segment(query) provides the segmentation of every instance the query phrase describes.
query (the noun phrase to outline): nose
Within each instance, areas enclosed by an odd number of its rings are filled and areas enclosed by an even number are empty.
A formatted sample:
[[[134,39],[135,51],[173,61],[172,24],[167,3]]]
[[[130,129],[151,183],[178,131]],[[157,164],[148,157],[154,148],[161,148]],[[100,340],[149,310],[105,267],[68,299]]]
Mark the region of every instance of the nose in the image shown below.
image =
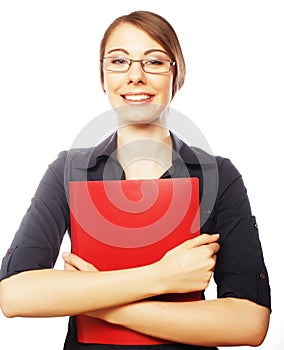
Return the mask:
[[[129,83],[133,83],[135,84],[140,83],[145,83],[145,73],[142,67],[141,62],[133,61],[129,68],[128,73],[127,71],[128,81]]]

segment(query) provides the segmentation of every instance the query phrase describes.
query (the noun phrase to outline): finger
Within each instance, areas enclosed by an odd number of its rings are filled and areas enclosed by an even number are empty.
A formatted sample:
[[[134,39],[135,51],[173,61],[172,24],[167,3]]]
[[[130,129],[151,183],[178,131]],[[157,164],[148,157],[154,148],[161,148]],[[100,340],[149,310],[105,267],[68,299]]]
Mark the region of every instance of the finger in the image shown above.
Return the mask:
[[[94,266],[78,256],[74,254],[70,253],[67,258],[66,262],[67,262],[73,266],[78,270],[83,271],[98,271]]]
[[[74,254],[65,252],[65,253],[62,254],[62,256],[65,262],[66,263],[72,266],[76,269],[82,271],[98,271],[93,265],[84,260],[78,256]]]
[[[205,234],[205,233],[198,236],[183,243],[183,244],[189,248],[192,248],[201,246],[206,244],[210,244],[217,241],[220,237],[220,235],[218,234]]]
[[[206,248],[210,250],[210,259],[212,263],[211,271],[213,272],[214,271],[217,260],[217,252],[219,251],[220,247],[218,243],[213,243],[206,246]]]
[[[213,254],[215,254],[216,256],[216,254],[220,249],[220,245],[217,243],[211,243],[210,246],[212,249]]]
[[[66,262],[64,262],[64,270],[73,271],[78,271],[75,267],[71,265]]]
[[[217,260],[217,256],[215,253],[211,258],[213,262],[212,265],[211,269],[209,269],[213,272],[212,273],[214,272]]]

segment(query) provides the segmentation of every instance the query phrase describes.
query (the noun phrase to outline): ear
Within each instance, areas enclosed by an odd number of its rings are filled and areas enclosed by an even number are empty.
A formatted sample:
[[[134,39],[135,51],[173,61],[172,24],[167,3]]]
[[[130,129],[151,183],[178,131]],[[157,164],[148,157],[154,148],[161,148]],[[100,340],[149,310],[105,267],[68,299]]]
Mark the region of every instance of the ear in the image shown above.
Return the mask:
[[[105,85],[103,81],[101,81],[101,86],[104,93],[106,93]]]
[[[103,83],[102,82],[101,86],[104,93],[106,93],[106,90]]]
[[[106,93],[105,84],[105,77],[104,73],[102,69],[102,67],[99,69],[101,69],[100,72],[100,80],[102,89],[104,92],[105,93]]]

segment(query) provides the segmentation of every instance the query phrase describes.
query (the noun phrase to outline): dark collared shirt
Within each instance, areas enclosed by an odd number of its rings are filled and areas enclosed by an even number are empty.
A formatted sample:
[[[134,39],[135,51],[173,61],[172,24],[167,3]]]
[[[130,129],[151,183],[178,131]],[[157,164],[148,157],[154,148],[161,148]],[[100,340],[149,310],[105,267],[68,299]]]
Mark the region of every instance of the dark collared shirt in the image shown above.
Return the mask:
[[[245,298],[270,308],[271,306],[269,281],[265,265],[255,217],[252,215],[248,197],[241,175],[229,159],[213,156],[199,149],[187,145],[172,134],[173,148],[171,168],[163,174],[162,178],[175,177],[198,177],[200,185],[200,199],[201,233],[220,233],[220,248],[214,273],[214,278],[217,285],[217,293],[219,298],[230,297]],[[31,205],[23,219],[10,247],[2,261],[1,274],[2,279],[27,270],[50,268],[54,266],[58,256],[63,237],[67,231],[71,235],[69,224],[68,181],[84,181],[126,179],[122,168],[116,159],[116,144],[117,136],[115,132],[95,148],[77,149],[61,152],[58,157],[48,168],[40,183],[32,200]],[[64,349],[75,349],[104,350],[114,348],[129,348],[126,346],[113,346],[94,344],[84,345],[77,342],[75,317],[70,317],[68,331]],[[200,347],[178,344],[154,345],[164,350],[169,349],[215,349],[217,348]],[[134,346],[142,350],[146,346]]]

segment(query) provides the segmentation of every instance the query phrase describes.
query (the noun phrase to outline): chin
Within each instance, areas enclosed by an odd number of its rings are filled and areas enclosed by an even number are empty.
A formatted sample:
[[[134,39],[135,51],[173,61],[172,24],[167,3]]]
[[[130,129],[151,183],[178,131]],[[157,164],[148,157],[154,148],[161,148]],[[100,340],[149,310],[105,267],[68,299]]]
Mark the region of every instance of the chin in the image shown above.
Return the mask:
[[[118,116],[119,122],[123,124],[160,124],[164,119],[167,113],[167,106],[163,105],[145,103],[143,104],[129,104],[121,106],[115,107],[114,108]]]

